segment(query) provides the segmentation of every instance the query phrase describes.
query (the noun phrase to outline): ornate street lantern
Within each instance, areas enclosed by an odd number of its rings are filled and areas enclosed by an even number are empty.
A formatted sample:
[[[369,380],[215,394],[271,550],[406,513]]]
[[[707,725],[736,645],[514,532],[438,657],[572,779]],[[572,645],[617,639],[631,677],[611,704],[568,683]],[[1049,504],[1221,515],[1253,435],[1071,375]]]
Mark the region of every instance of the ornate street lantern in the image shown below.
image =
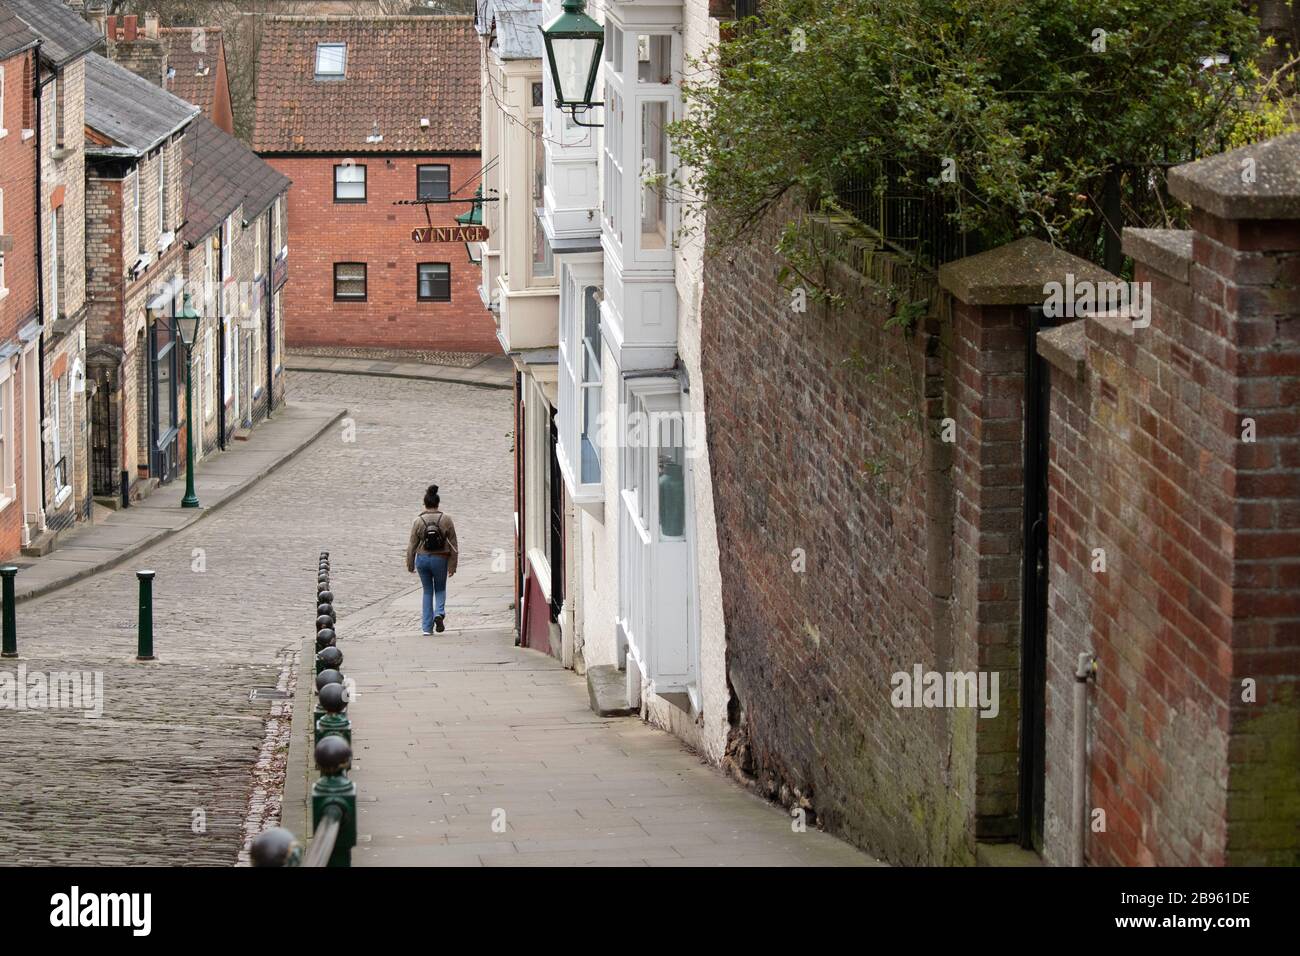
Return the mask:
[[[576,110],[586,110],[601,104],[592,100],[603,47],[604,35],[601,25],[586,14],[584,0],[563,0],[562,11],[541,27],[547,58],[555,88],[556,104],[576,118]]]

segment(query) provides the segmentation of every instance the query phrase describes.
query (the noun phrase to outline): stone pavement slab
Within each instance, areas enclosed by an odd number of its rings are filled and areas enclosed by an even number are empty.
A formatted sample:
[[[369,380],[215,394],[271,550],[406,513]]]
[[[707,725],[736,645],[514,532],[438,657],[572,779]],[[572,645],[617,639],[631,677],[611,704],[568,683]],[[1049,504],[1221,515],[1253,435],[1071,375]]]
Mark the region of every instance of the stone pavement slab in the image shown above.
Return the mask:
[[[670,735],[633,717],[604,719],[590,712],[585,682],[549,656],[514,646],[509,574],[493,573],[480,561],[451,579],[447,631],[427,638],[419,633],[419,590],[340,621],[346,673],[356,682],[357,696],[348,709],[353,725],[354,762],[351,777],[358,787],[358,844],[352,859],[357,866],[575,866],[872,865],[875,861],[851,846],[819,831],[795,832],[785,811],[741,789]],[[465,594],[481,596],[466,606]]]
[[[56,590],[84,577],[115,566],[177,532],[197,522],[233,500],[312,443],[347,412],[341,407],[314,403],[290,402],[275,410],[272,418],[254,429],[248,440],[231,442],[225,452],[215,452],[196,464],[196,490],[202,506],[193,510],[179,507],[185,484],[183,475],[129,508],[115,511],[98,523],[80,526],[60,537],[58,547],[45,557],[21,559],[14,589],[17,603]]]

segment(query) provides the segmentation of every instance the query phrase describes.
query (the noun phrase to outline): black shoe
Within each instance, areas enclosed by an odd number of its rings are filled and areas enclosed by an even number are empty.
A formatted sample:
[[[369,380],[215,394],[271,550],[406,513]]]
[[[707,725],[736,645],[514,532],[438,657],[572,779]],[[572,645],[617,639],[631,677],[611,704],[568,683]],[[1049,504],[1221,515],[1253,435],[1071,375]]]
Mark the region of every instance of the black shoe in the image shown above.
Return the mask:
[[[436,615],[434,621],[435,630],[440,633],[445,630],[444,619],[444,615]]]

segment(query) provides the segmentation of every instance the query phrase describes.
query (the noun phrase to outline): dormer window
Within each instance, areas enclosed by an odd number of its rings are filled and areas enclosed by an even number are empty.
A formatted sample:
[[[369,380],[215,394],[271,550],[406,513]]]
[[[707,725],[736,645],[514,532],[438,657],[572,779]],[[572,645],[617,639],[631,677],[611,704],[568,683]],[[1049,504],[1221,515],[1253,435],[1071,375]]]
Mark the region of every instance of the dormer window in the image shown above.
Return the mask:
[[[344,78],[346,65],[346,44],[340,43],[317,43],[316,49],[315,80],[340,80]]]

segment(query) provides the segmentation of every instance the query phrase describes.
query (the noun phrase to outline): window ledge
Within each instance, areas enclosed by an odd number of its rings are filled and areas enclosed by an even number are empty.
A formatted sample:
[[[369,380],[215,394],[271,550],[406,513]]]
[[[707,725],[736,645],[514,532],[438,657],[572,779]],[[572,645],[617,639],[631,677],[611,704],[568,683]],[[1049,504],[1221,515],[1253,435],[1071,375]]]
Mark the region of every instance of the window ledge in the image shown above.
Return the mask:
[[[0,287],[0,301],[3,301],[9,294],[10,289],[6,288]]]
[[[0,497],[0,513],[6,510],[9,506],[13,505],[16,501],[15,489],[11,487],[5,495]]]
[[[57,492],[53,500],[53,506],[58,507],[64,503],[72,493],[72,486],[65,486],[62,490]]]
[[[23,129],[21,135],[21,139],[25,142],[31,139],[35,136],[35,129]]]
[[[0,128],[0,140],[8,136],[9,131],[4,128]]]

